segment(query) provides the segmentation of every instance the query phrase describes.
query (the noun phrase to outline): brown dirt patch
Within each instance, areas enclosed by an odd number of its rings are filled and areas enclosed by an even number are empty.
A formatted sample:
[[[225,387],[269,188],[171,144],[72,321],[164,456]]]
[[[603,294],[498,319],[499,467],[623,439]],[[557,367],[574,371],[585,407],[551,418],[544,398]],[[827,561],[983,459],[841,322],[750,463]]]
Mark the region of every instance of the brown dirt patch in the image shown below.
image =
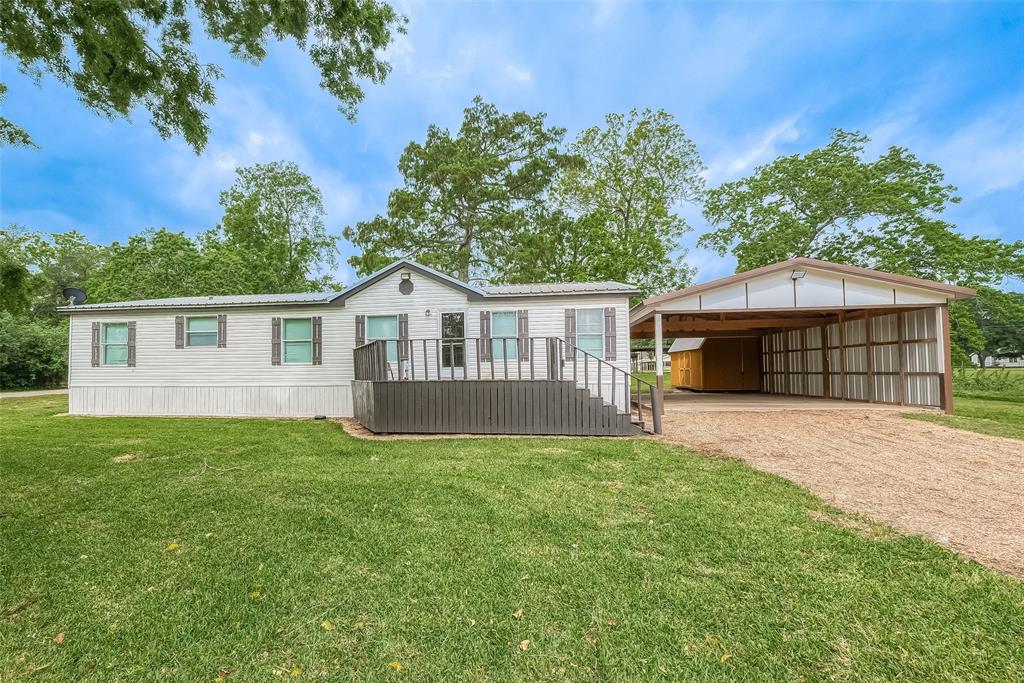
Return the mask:
[[[1018,440],[984,435],[905,418],[896,413],[877,411],[707,412],[670,412],[665,415],[663,440],[708,452],[723,453],[740,458],[759,469],[782,476],[804,486],[829,503],[847,511],[864,515],[906,533],[920,534],[987,565],[1024,578],[1024,443]]]

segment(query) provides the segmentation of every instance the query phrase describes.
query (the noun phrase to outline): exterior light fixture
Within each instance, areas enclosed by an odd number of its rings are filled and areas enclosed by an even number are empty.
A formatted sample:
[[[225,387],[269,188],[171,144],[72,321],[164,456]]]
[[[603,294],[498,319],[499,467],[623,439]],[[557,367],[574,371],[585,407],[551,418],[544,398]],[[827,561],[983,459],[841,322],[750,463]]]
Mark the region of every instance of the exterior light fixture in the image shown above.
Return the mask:
[[[798,280],[804,277],[807,272],[799,270],[793,270],[791,277],[794,280]]]

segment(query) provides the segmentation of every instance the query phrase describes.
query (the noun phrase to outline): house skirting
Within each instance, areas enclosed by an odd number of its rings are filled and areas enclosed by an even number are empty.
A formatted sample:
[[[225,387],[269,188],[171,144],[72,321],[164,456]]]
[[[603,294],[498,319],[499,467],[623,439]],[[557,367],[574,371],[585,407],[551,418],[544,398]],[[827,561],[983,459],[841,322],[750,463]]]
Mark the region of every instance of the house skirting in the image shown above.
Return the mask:
[[[312,417],[319,414],[334,417],[353,417],[351,385],[347,382],[342,384],[312,386],[304,385],[210,386],[72,386],[69,390],[69,413],[82,415],[205,416]]]

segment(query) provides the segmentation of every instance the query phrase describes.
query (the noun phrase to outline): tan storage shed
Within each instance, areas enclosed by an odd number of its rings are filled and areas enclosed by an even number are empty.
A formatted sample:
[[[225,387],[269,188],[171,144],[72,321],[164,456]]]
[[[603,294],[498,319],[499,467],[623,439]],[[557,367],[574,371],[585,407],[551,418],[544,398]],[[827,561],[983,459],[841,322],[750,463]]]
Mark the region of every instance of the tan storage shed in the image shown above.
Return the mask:
[[[671,362],[671,380],[673,386],[700,391],[760,391],[761,345],[759,337],[677,338],[669,350]]]

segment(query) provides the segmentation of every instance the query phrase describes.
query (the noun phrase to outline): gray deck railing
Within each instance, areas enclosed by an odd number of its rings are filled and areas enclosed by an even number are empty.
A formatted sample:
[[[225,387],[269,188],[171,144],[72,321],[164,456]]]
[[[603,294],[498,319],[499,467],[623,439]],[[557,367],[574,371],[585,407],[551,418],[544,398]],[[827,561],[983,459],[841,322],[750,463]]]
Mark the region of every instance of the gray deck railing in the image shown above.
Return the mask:
[[[570,380],[620,411],[631,415],[642,425],[650,424],[655,433],[661,433],[661,398],[655,386],[559,337],[530,337],[526,338],[477,338],[451,339],[431,338],[387,341],[377,340],[356,348],[354,352],[355,379],[375,381],[560,380]]]

